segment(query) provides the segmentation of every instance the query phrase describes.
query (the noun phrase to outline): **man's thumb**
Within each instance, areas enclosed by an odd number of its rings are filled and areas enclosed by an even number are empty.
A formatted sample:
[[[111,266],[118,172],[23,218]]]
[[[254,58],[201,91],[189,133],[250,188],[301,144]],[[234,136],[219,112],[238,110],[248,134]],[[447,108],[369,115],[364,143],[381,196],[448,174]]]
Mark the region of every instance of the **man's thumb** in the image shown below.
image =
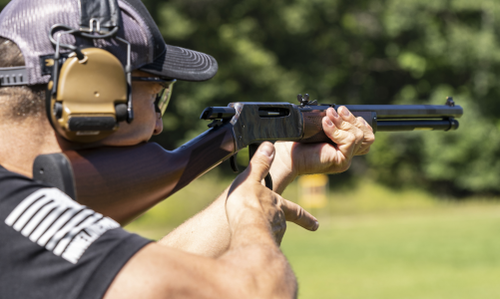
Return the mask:
[[[269,142],[263,142],[258,148],[251,160],[249,164],[250,170],[250,175],[258,181],[262,181],[268,173],[275,154],[275,149],[273,144]]]

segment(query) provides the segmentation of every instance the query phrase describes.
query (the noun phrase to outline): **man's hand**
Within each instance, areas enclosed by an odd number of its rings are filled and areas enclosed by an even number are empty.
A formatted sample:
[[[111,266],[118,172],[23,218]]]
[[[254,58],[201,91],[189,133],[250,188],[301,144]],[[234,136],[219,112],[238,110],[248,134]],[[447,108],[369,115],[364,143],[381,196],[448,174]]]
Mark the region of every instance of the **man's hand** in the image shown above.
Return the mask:
[[[309,230],[316,230],[318,227],[318,222],[313,216],[304,210],[298,205],[283,198],[263,185],[262,181],[266,176],[273,161],[275,152],[274,147],[271,143],[265,142],[259,148],[251,160],[247,169],[237,177],[229,189],[226,204],[226,211],[229,224],[231,231],[237,229],[241,232],[242,226],[247,226],[250,228],[249,233],[251,233],[251,227],[263,221],[270,226],[271,231],[277,244],[280,244],[286,229],[286,220],[291,221]]]
[[[371,145],[375,139],[373,130],[369,124],[361,117],[355,117],[346,107],[342,106],[338,109],[338,113],[332,108],[328,109],[325,116],[322,121],[322,126],[325,133],[331,140],[335,144],[305,144],[290,142],[279,142],[275,143],[277,154],[276,160],[271,169],[272,178],[275,183],[274,191],[281,193],[287,185],[291,182],[299,175],[317,173],[339,173],[347,170],[351,163],[352,158],[357,155],[363,155],[368,153]]]
[[[289,142],[277,142],[273,151],[275,158],[273,163],[273,154],[267,157],[260,152],[272,144],[263,143],[250,163],[250,167],[237,178],[231,188],[231,193],[228,198],[226,191],[209,207],[182,225],[160,241],[167,245],[182,249],[193,253],[216,257],[224,253],[229,247],[232,237],[226,216],[232,221],[230,227],[249,217],[245,214],[250,208],[261,214],[265,211],[273,233],[278,244],[286,227],[283,221],[283,216],[280,211],[284,212],[284,218],[300,225],[310,230],[316,230],[318,226],[316,219],[297,205],[284,199],[279,195],[298,175],[312,173],[332,173],[345,171],[349,166],[353,156],[366,154],[374,140],[373,129],[361,118],[356,118],[344,107],[339,107],[340,116],[332,109],[328,109],[326,115],[322,121],[323,130],[326,134],[335,144],[304,144]],[[260,183],[267,173],[270,164],[274,187],[274,193],[263,187]],[[196,233],[196,238],[192,236]]]

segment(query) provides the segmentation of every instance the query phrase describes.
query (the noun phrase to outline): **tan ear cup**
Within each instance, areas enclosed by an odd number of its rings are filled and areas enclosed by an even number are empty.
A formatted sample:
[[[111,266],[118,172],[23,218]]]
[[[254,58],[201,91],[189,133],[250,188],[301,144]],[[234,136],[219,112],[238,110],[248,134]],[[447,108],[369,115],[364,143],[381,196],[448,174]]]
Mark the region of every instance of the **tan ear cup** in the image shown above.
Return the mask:
[[[80,60],[74,55],[66,60],[61,68],[59,75],[56,97],[51,99],[51,120],[57,132],[67,140],[84,143],[93,142],[100,140],[111,134],[118,129],[118,122],[126,119],[127,109],[127,87],[125,71],[119,60],[109,52],[98,48],[87,48],[81,50],[85,58]]]

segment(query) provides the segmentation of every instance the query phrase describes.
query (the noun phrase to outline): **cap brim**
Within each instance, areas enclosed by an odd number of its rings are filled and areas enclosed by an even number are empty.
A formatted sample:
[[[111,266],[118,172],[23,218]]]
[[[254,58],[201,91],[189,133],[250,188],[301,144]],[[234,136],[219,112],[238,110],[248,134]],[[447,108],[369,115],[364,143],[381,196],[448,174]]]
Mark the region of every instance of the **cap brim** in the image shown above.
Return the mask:
[[[179,47],[168,45],[167,44],[165,54],[155,60],[153,63],[145,65],[139,68],[141,70],[156,75],[180,80],[191,81],[204,81],[213,77],[216,73],[218,69],[217,61],[211,56],[203,53]]]

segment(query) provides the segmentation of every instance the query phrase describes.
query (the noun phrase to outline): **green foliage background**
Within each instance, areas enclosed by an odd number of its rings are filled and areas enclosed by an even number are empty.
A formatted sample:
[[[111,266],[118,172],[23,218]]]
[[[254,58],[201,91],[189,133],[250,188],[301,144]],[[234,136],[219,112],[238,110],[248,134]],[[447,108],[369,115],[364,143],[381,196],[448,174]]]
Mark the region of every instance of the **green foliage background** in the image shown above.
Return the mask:
[[[166,145],[173,147],[199,133],[204,122],[194,121],[204,106],[225,104],[232,101],[294,101],[296,94],[307,92],[322,102],[342,104],[399,104],[422,103],[443,104],[446,96],[452,96],[466,111],[457,132],[411,132],[402,134],[380,133],[371,153],[364,159],[358,159],[356,168],[349,173],[359,175],[359,170],[383,183],[396,187],[412,185],[426,188],[446,195],[491,194],[500,192],[500,165],[499,104],[500,89],[498,85],[500,64],[500,4],[494,0],[467,1],[463,0],[384,0],[357,1],[323,0],[270,1],[254,0],[235,1],[218,0],[174,0],[166,2],[147,1],[168,43],[202,51],[212,55],[219,61],[220,71],[215,78],[203,84],[179,83],[165,122]]]
[[[350,172],[335,179],[366,175],[392,187],[417,186],[446,195],[500,194],[500,152],[499,88],[500,52],[500,3],[496,0],[361,0],[357,1],[335,0],[298,0],[284,1],[244,0],[240,1],[218,0],[144,0],[160,28],[167,43],[201,51],[213,55],[219,61],[219,72],[214,79],[201,83],[178,82],[164,122],[165,132],[154,139],[168,148],[174,148],[205,130],[206,123],[197,119],[204,107],[238,101],[294,101],[297,93],[307,93],[325,103],[348,104],[413,104],[422,103],[443,104],[446,96],[452,96],[465,112],[457,132],[439,132],[379,133],[369,156],[357,159]],[[2,7],[8,1],[0,0]]]

